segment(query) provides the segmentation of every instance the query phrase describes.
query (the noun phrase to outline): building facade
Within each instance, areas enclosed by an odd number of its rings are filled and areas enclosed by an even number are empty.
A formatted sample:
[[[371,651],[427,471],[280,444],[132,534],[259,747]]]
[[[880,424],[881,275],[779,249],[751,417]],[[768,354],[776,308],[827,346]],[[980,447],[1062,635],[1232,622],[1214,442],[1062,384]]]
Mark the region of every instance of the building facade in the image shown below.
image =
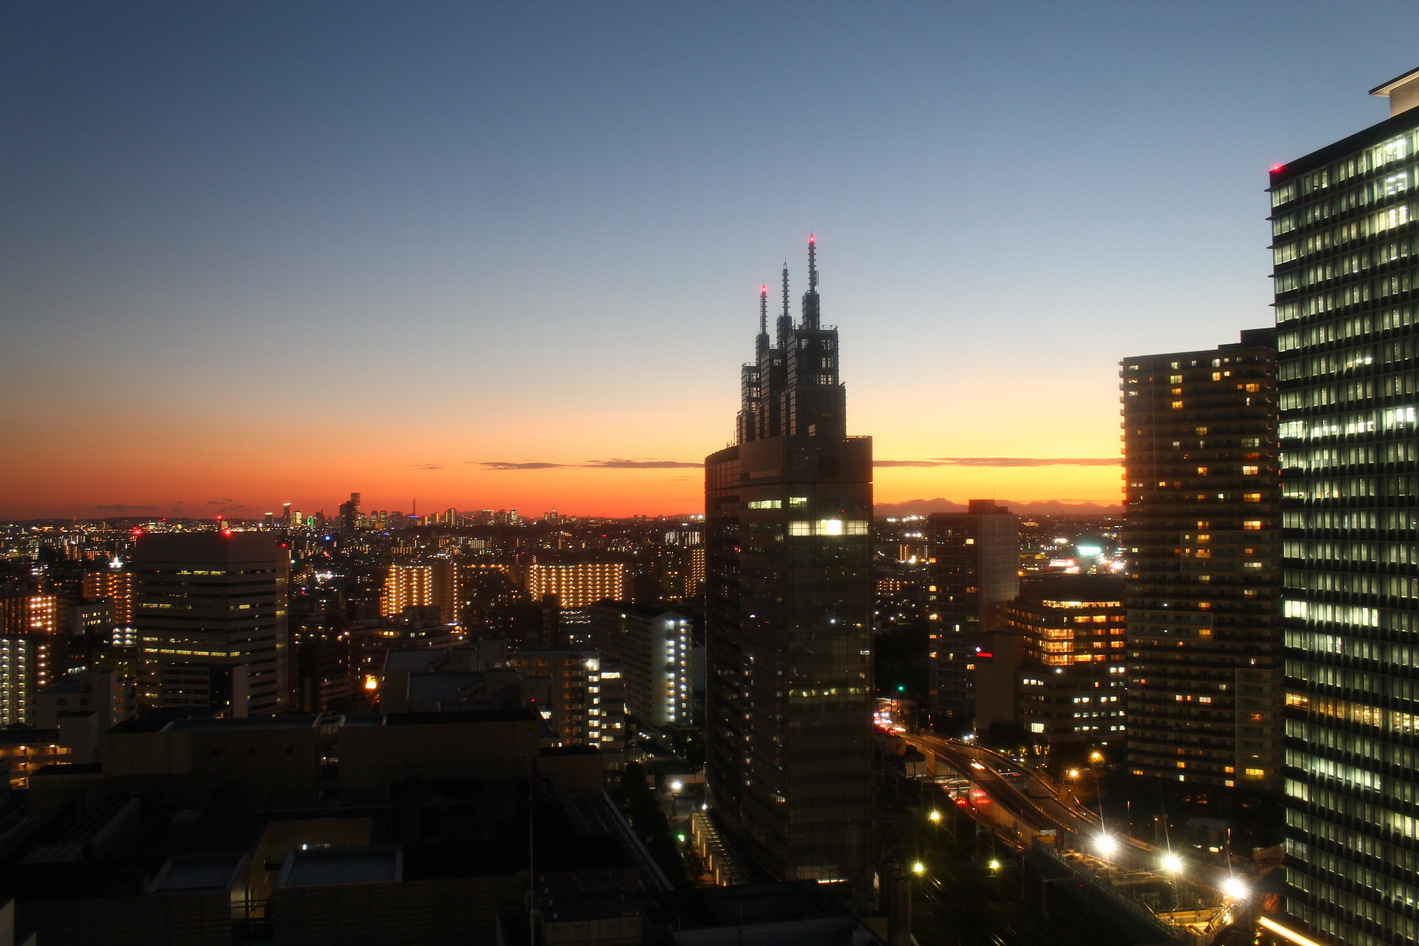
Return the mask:
[[[1281,420],[1286,718],[1285,752],[1287,912],[1321,942],[1363,946],[1419,943],[1419,610],[1419,261],[1419,210],[1414,199],[1419,178],[1419,69],[1372,90],[1390,99],[1390,118],[1273,170],[1270,176]]]
[[[1123,741],[1126,728],[1127,651],[1125,642],[1124,577],[1112,575],[1048,574],[1023,578],[1019,596],[1006,606],[1006,628],[1023,639],[1023,661],[1018,677],[1019,719],[1029,740],[1051,746],[1073,743],[1117,744]]]
[[[590,606],[590,642],[603,658],[618,662],[622,670],[625,711],[639,721],[658,728],[691,726],[694,691],[691,622],[685,615],[659,607],[638,605],[631,602],[604,600]]]
[[[380,600],[380,614],[386,618],[402,616],[408,608],[438,608],[440,620],[446,623],[457,623],[460,598],[458,584],[459,570],[451,558],[425,562],[396,562],[388,566]]]
[[[608,598],[617,599],[625,597],[628,574],[627,563],[619,559],[580,556],[566,557],[540,554],[524,566],[522,574],[525,589],[535,601],[553,595],[562,609],[582,609],[597,601]]]
[[[751,861],[773,879],[867,882],[871,831],[872,458],[870,438],[846,436],[845,391],[839,377],[837,329],[821,325],[814,241],[809,242],[809,285],[797,325],[789,313],[788,269],[783,273],[783,308],[773,345],[769,337],[767,289],[762,290],[755,362],[742,367],[742,401],[735,444],[706,457],[706,717],[707,773],[715,818]]]
[[[195,533],[148,533],[138,538],[132,563],[135,577],[135,621],[140,643],[139,703],[142,708],[183,709],[242,717],[279,713],[288,706],[288,555],[273,534],[260,532],[203,532]]]
[[[605,659],[592,649],[523,649],[509,656],[504,665],[520,673],[523,697],[529,707],[536,711],[555,735],[555,745],[596,747],[609,756],[608,765],[624,750],[625,740],[624,700],[621,668],[618,662]]]
[[[990,500],[970,500],[966,513],[939,513],[930,515],[927,528],[928,600],[929,604],[928,707],[935,728],[959,737],[973,731],[975,723],[975,675],[977,654],[988,647],[985,636],[1003,628],[1003,607],[1016,596],[1019,588],[1019,518]]]
[[[1128,769],[1135,775],[1177,783],[1200,792],[1273,791],[1280,788],[1280,643],[1277,621],[1279,581],[1279,492],[1276,439],[1276,367],[1273,331],[1245,331],[1240,342],[1211,350],[1133,357],[1122,362],[1125,481],[1125,556],[1127,563],[1127,642],[1131,668],[1128,686]]]
[[[18,724],[34,725],[34,695],[58,674],[58,598],[53,594],[25,593],[0,596],[0,727]]]
[[[111,601],[113,605],[113,619],[116,626],[123,627],[131,627],[133,622],[133,574],[118,563],[113,561],[106,569],[85,571],[82,580],[82,596],[87,599],[101,599]]]

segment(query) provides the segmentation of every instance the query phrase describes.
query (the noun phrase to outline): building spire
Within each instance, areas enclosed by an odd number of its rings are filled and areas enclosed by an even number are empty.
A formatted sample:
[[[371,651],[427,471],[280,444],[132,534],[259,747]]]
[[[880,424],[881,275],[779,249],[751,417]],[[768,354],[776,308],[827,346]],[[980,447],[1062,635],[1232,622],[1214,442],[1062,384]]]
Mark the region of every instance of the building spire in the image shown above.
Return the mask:
[[[766,284],[762,284],[760,292],[760,312],[759,331],[761,335],[767,335],[767,306],[768,292]]]
[[[814,234],[810,233],[808,251],[809,279],[809,291],[812,292],[816,291],[818,283],[818,275],[816,267],[816,239]]]
[[[789,274],[786,260],[782,272],[782,310],[777,323],[777,347],[783,350],[788,343],[789,334],[792,330],[792,321],[789,304]]]
[[[782,316],[786,318],[790,317],[789,275],[789,270],[785,259],[782,272]]]
[[[816,266],[816,237],[810,233],[808,246],[809,284],[802,301],[802,318],[801,323],[804,328],[816,330],[820,327],[819,320],[819,298],[817,290],[819,276]]]

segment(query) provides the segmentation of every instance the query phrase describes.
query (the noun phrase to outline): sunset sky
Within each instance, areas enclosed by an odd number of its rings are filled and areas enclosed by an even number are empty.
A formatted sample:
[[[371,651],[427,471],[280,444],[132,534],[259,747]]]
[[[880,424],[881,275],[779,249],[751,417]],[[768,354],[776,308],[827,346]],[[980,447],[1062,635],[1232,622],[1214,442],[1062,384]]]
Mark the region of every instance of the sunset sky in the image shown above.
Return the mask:
[[[824,321],[840,327],[850,431],[875,437],[877,499],[1120,500],[1117,362],[1128,355],[1214,347],[1271,321],[1267,170],[1386,117],[1386,103],[1366,90],[1417,66],[1413,3],[253,2],[12,2],[0,12],[0,517],[259,514],[285,504],[330,513],[353,490],[369,509],[515,508],[526,514],[660,514],[702,510],[701,459],[732,439],[741,363],[752,356],[759,288],[789,263],[796,316],[809,231],[817,233]]]

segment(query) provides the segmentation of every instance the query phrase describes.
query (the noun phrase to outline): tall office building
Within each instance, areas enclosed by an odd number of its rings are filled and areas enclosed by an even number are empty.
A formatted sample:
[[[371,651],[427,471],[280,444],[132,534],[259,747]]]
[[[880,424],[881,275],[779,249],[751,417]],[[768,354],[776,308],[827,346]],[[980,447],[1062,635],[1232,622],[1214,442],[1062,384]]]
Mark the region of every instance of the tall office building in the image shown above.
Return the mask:
[[[976,655],[988,647],[984,635],[1003,628],[1003,608],[1019,592],[1019,518],[989,500],[969,500],[966,513],[940,513],[929,516],[927,534],[929,615],[928,706],[934,727],[958,737],[972,732],[975,722],[975,683]]]
[[[348,501],[339,505],[338,515],[339,527],[341,531],[347,534],[352,534],[358,531],[362,523],[362,516],[360,508],[361,500],[361,494],[357,492],[352,492]]]
[[[742,401],[735,444],[706,457],[707,772],[716,818],[752,862],[775,879],[866,882],[870,850],[871,776],[871,440],[846,436],[845,393],[839,378],[837,329],[821,325],[814,241],[809,240],[809,283],[797,325],[789,314],[788,269],[783,273],[783,307],[774,344],[769,339],[767,289],[762,289],[755,362],[742,367]]]
[[[1023,578],[1018,597],[1006,606],[1006,628],[1023,638],[1023,663],[1017,674],[1018,719],[1028,739],[1054,747],[1069,743],[1117,744],[1124,739],[1128,656],[1125,647],[1124,578],[1116,575],[1046,574]]]
[[[1415,195],[1419,179],[1419,69],[1372,90],[1390,99],[1389,119],[1270,171],[1280,390],[1286,710],[1287,912],[1323,942],[1367,946],[1419,943],[1419,678],[1419,355],[1419,229]]]
[[[1133,357],[1122,362],[1125,481],[1125,555],[1127,563],[1128,769],[1135,775],[1172,782],[1200,794],[1274,791],[1279,788],[1280,644],[1277,626],[1279,496],[1276,441],[1275,332],[1266,329],[1244,332],[1239,343],[1208,350]]]
[[[135,579],[135,621],[140,643],[140,706],[146,708],[216,712],[237,717],[274,714],[288,707],[287,585],[290,558],[273,534],[262,532],[205,532],[197,533],[149,533],[138,538],[132,562]]]

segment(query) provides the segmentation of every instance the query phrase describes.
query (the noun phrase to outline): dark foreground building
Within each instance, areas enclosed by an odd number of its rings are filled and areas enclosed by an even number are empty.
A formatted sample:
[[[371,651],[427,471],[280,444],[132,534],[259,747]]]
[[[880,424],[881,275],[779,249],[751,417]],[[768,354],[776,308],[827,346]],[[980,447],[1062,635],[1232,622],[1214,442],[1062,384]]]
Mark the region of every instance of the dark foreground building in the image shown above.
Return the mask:
[[[735,444],[706,458],[707,665],[707,766],[715,816],[747,856],[774,879],[866,882],[870,847],[871,753],[869,745],[872,589],[870,564],[872,499],[870,438],[846,436],[844,388],[838,377],[838,330],[820,324],[814,244],[810,238],[808,287],[797,326],[789,315],[787,269],[775,344],[768,334],[767,289],[763,289],[755,363],[743,367],[743,396]]]
[[[133,561],[135,580],[135,621],[141,646],[140,705],[143,709],[174,710],[241,717],[277,714],[288,705],[288,589],[289,555],[271,532],[217,532],[143,534],[137,541]]]

